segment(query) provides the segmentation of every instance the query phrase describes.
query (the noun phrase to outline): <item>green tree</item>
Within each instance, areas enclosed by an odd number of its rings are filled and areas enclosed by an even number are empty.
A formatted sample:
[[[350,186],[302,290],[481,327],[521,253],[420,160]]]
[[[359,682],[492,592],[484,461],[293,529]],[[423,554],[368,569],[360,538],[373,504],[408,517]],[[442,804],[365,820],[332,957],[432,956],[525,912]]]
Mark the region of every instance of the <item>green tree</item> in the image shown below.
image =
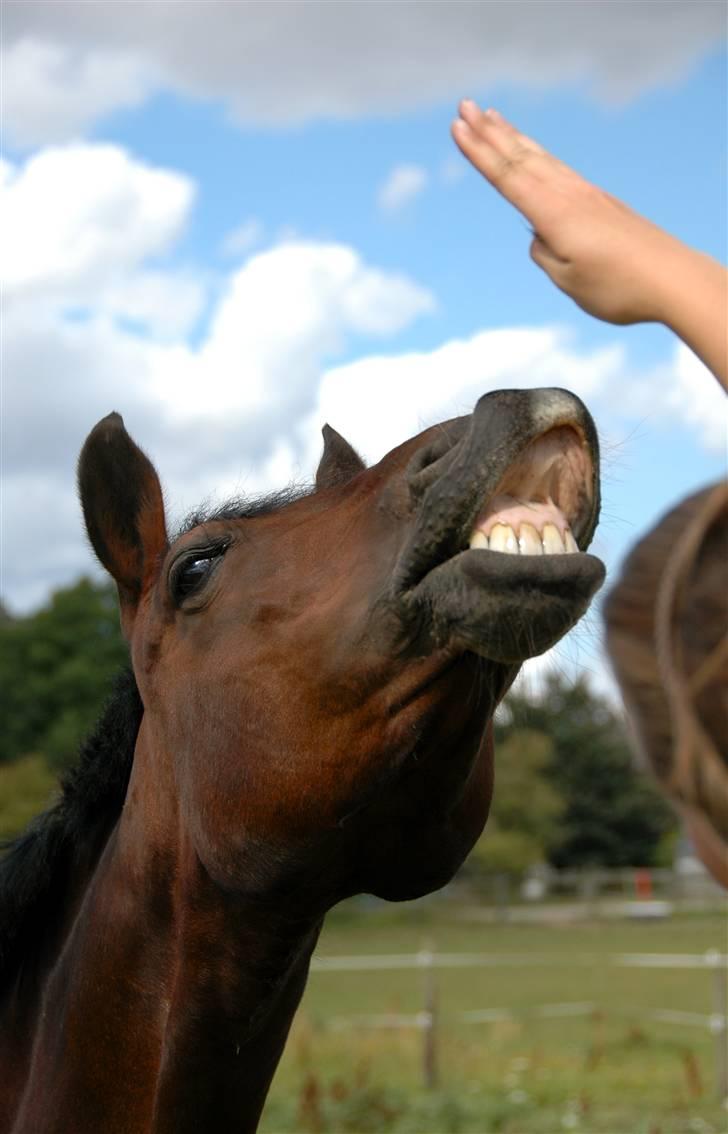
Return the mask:
[[[557,835],[559,821],[564,811],[564,802],[548,778],[548,771],[553,759],[553,744],[545,734],[528,729],[512,729],[496,747],[495,791],[489,819],[484,833],[473,851],[473,863],[488,873],[504,873],[520,875],[532,864],[544,861],[549,845]]]
[[[636,770],[620,714],[608,702],[593,691],[584,679],[571,684],[554,675],[539,698],[531,700],[519,691],[509,694],[503,720],[496,723],[496,741],[502,742],[526,727],[548,736],[554,748],[548,775],[551,783],[566,804],[557,832],[548,841],[548,859],[556,867],[653,865],[659,856],[662,837],[676,825],[673,813],[649,780]]]
[[[128,652],[120,632],[115,588],[109,584],[82,579],[73,586],[56,591],[46,606],[29,616],[0,620],[0,684],[5,726],[0,736],[0,763],[7,763],[29,754],[41,754],[57,770],[74,762],[80,741],[93,725],[109,690],[112,677],[128,660]]]
[[[0,842],[10,839],[22,830],[35,815],[51,803],[56,786],[56,777],[42,757],[38,755],[24,757],[11,763],[0,765]]]

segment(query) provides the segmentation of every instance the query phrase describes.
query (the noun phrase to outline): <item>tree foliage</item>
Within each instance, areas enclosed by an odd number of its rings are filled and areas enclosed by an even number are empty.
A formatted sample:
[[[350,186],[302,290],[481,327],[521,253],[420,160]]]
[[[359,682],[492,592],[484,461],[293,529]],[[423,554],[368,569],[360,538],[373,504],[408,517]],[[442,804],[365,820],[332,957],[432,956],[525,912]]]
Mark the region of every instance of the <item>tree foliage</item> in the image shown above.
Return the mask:
[[[42,756],[38,755],[29,755],[13,762],[0,765],[0,843],[11,838],[25,827],[36,814],[44,809],[51,803],[56,786],[56,777]]]
[[[547,842],[547,859],[556,867],[653,865],[657,860],[662,839],[676,825],[673,813],[648,779],[636,770],[620,714],[583,679],[571,685],[554,674],[537,700],[516,691],[509,694],[504,720],[496,724],[496,743],[503,743],[524,729],[531,729],[550,738],[554,750],[547,773],[550,782],[565,804],[558,828]]]
[[[474,863],[487,872],[521,875],[530,865],[545,860],[550,843],[557,837],[559,824],[565,805],[561,796],[549,781],[548,772],[553,759],[553,744],[546,734],[529,729],[512,729],[496,747],[495,791],[486,830],[474,850]]]
[[[56,591],[46,606],[27,617],[0,619],[0,687],[2,691],[5,725],[0,737],[0,763],[8,763],[29,754],[41,754],[54,769],[66,767],[75,760],[79,743],[95,722],[110,686],[111,677],[128,661],[128,652],[120,632],[116,593],[113,585],[82,579],[73,586]]]

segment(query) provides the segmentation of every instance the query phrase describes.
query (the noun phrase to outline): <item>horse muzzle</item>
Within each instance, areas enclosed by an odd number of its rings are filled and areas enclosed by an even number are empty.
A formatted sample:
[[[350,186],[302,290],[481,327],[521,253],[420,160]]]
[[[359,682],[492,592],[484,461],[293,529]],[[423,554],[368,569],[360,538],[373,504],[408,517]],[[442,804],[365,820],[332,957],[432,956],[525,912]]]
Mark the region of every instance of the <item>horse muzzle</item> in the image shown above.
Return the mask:
[[[551,647],[580,618],[604,580],[605,570],[599,559],[585,553],[597,523],[599,508],[598,443],[594,424],[584,405],[573,395],[557,388],[531,391],[499,391],[480,398],[472,415],[446,424],[411,460],[406,475],[416,517],[413,532],[399,559],[394,580],[394,595],[404,619],[426,634],[432,647],[459,646],[500,662],[518,663]]]

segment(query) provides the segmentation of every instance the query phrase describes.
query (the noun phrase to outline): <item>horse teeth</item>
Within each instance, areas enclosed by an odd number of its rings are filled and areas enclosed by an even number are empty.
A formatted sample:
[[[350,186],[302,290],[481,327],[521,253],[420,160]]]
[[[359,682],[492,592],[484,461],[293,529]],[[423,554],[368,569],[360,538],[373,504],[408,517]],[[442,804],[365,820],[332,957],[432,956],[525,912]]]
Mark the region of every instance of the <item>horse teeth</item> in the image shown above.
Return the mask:
[[[579,549],[574,537],[570,529],[566,529],[564,536],[564,542],[567,553],[578,553]]]
[[[480,527],[475,527],[470,535],[469,544],[470,549],[484,549],[509,554],[536,555],[566,554],[579,553],[579,548],[570,529],[566,527],[562,534],[560,526],[550,522],[545,523],[542,530],[533,524],[525,522],[519,524],[516,532],[515,526],[504,522],[499,521],[492,525],[487,535]]]
[[[519,550],[518,541],[513,528],[508,525],[497,523],[492,528],[490,534],[490,549],[510,554],[519,554]]]
[[[544,550],[540,536],[536,528],[529,524],[523,523],[520,528],[518,541],[521,554],[534,555],[542,555]]]
[[[558,528],[552,524],[548,523],[544,525],[542,537],[543,546],[545,554],[563,554],[565,549],[561,534]]]

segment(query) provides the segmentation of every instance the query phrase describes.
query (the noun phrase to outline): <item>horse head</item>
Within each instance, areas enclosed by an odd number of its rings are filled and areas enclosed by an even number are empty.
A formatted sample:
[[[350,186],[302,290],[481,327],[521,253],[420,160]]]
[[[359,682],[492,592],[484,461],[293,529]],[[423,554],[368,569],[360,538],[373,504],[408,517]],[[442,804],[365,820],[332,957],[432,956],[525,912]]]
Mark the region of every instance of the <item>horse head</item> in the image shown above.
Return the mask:
[[[173,539],[167,533],[160,483],[154,468],[128,435],[118,413],[101,420],[86,441],[78,468],[86,526],[96,554],[118,585],[122,621],[144,710],[137,755],[130,790],[150,793],[150,834],[172,805],[159,800],[172,794],[177,821],[204,870],[224,890],[262,896],[286,894],[324,910],[349,893],[367,891],[392,899],[412,898],[450,880],[482,831],[490,802],[492,771],[491,717],[524,660],[549,648],[580,618],[603,579],[602,563],[585,552],[595,528],[599,503],[597,436],[583,404],[562,390],[497,392],[481,397],[473,413],[429,428],[367,468],[351,446],[328,426],[314,491],[245,508],[235,504],[195,520]]]

